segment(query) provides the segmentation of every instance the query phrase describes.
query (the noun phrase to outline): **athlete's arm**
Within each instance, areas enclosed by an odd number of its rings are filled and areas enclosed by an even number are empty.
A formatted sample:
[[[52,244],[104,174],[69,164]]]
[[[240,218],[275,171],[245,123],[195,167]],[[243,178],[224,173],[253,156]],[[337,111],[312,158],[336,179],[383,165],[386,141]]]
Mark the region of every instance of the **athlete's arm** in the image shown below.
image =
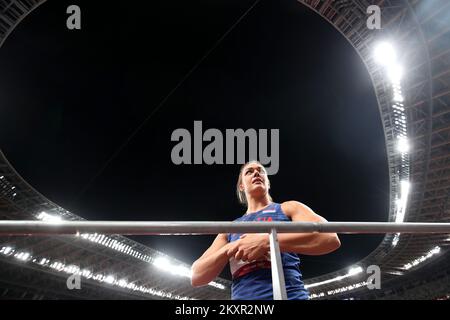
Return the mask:
[[[334,251],[340,247],[340,241],[336,233],[277,233],[281,252],[292,252],[307,255],[322,255]],[[244,261],[251,261],[261,254],[269,245],[269,234],[245,234],[241,236],[235,256],[236,259],[240,259]],[[313,212],[310,208],[297,201],[288,201],[281,204],[282,210],[292,221],[315,222],[327,222],[327,220]]]
[[[338,249],[341,244],[339,239],[336,233],[279,233],[278,238],[280,246],[280,250],[284,252],[293,252],[308,255],[320,255],[329,253]],[[307,206],[297,201],[288,201],[281,204],[282,211],[293,221],[312,222],[327,222],[327,220],[314,212]]]
[[[206,285],[217,277],[222,271],[225,266],[229,261],[228,252],[234,253],[239,242],[238,240],[228,244],[227,235],[225,234],[219,234],[208,249],[204,253],[201,257],[194,262],[191,268],[191,284],[196,287]]]

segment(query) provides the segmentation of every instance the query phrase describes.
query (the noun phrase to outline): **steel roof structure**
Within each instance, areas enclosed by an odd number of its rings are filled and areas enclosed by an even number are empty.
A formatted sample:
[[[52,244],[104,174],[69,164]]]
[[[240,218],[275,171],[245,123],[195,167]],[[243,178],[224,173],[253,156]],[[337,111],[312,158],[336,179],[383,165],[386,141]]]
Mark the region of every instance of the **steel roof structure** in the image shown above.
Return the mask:
[[[370,75],[378,101],[380,114],[385,134],[390,180],[390,209],[388,221],[396,221],[399,214],[398,201],[401,197],[402,181],[409,181],[410,186],[403,222],[449,222],[450,216],[450,2],[442,0],[421,1],[417,0],[343,1],[297,0],[313,10],[336,28],[352,45],[363,61]],[[381,268],[383,285],[400,277],[399,284],[407,279],[406,274],[420,267],[416,263],[426,257],[435,247],[439,247],[441,255],[446,255],[449,235],[431,235],[427,236],[387,234],[377,249],[357,264],[364,270],[368,265],[377,265]],[[368,276],[365,271],[341,280],[329,282],[308,289],[318,296],[342,298],[352,295],[363,295],[370,291],[364,286],[357,287],[357,284],[365,281]],[[400,85],[393,83],[385,69],[375,61],[374,54],[377,44],[385,41],[390,42],[397,50],[405,74]],[[375,4],[381,8],[381,29],[370,30],[367,25],[368,7]],[[316,284],[348,274],[348,270],[340,270],[307,281],[308,285]],[[409,152],[399,152],[397,146],[399,137],[407,137],[411,147]],[[400,90],[404,99],[395,99]]]
[[[355,0],[297,0],[323,18],[340,32],[354,48],[364,62],[373,83],[385,136],[390,184],[390,207],[387,222],[448,222],[450,218],[450,0],[381,0],[377,1]],[[229,299],[230,282],[218,278],[217,283],[225,286],[225,290],[214,287],[191,288],[187,278],[177,278],[152,269],[152,262],[160,253],[124,237],[116,236],[110,238],[124,245],[129,252],[140,252],[140,259],[102,244],[97,235],[84,235],[85,237],[55,237],[42,239],[22,238],[1,239],[0,249],[4,252],[7,243],[14,243],[16,253],[1,254],[2,265],[15,265],[1,275],[0,296],[9,290],[15,295],[29,297],[63,297],[73,295],[77,298],[83,297],[60,286],[67,276],[58,279],[70,264],[82,261],[95,273],[116,275],[112,284],[101,280],[88,280],[90,294],[84,297],[166,298],[175,296],[202,299]],[[431,298],[448,294],[450,267],[448,263],[450,235],[427,235],[387,234],[379,246],[350,269],[340,270],[304,281],[315,299],[369,298],[386,299],[398,297]],[[50,215],[56,215],[68,220],[77,220],[81,218],[52,203],[25,182],[1,153],[0,160],[0,219],[29,219],[44,211]],[[35,0],[0,0],[0,47],[18,23],[45,1]],[[389,42],[396,50],[404,75],[401,79],[392,76],[386,68],[377,61],[374,52],[379,44]],[[366,287],[368,275],[364,270],[371,265],[378,265],[381,271],[382,290],[370,290]],[[28,250],[30,255],[63,263],[65,267],[56,264],[51,268],[27,260],[28,256],[13,257],[21,248]],[[372,11],[367,9],[374,4],[381,9],[381,29],[369,29],[367,22]],[[133,281],[148,292],[127,288]],[[410,149],[398,150],[400,140],[408,142]],[[125,287],[115,283],[121,277],[127,278]],[[52,288],[44,292],[38,290],[46,284]],[[35,287],[34,291],[20,290],[21,285],[27,288]],[[8,289],[7,282],[16,284],[14,289]],[[40,272],[38,278],[32,270]],[[17,265],[21,265],[19,275]]]

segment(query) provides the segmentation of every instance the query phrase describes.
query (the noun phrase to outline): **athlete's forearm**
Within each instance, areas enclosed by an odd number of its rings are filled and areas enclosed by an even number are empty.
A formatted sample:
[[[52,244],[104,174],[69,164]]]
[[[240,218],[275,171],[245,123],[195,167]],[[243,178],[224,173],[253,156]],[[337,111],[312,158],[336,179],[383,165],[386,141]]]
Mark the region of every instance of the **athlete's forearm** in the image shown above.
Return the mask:
[[[228,262],[229,260],[227,253],[230,243],[229,243],[207,257],[195,261],[191,268],[191,282],[192,286],[203,286],[214,280],[220,273]]]
[[[320,255],[329,253],[336,250],[340,247],[340,243],[339,239],[335,233],[278,233],[278,240],[281,252],[294,252],[299,254],[312,255]]]

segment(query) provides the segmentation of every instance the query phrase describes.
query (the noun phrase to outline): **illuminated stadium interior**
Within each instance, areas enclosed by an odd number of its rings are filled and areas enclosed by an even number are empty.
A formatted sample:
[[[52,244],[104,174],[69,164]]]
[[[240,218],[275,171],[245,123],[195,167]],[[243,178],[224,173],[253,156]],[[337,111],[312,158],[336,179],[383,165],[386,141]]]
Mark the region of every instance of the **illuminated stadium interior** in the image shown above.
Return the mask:
[[[400,0],[370,1],[360,0],[352,1],[298,0],[299,4],[310,8],[338,30],[354,48],[364,63],[372,81],[384,130],[389,169],[390,195],[389,222],[449,222],[450,218],[450,1],[413,1]],[[181,299],[229,299],[231,282],[220,277],[206,287],[194,288],[190,285],[190,266],[172,257],[122,236],[107,236],[100,234],[80,234],[75,237],[0,238],[0,259],[3,271],[0,289],[0,296],[35,299],[60,298]],[[450,263],[448,257],[449,235],[428,235],[386,234],[380,245],[359,262],[346,268],[304,280],[312,299],[434,299],[447,298],[450,293]],[[56,223],[62,220],[74,221],[84,219],[50,201],[27,183],[0,152],[0,219],[30,220],[34,219]],[[31,12],[45,2],[37,0],[1,0],[0,5],[0,48],[17,25]],[[382,31],[372,32],[366,28],[366,7],[382,2],[383,24]],[[58,284],[75,272],[89,283],[81,298],[76,292],[58,290]],[[366,285],[367,276],[366,269],[373,264],[381,267],[383,290],[369,290]],[[20,274],[14,271],[17,264],[24,270]],[[44,284],[48,289],[39,293]]]

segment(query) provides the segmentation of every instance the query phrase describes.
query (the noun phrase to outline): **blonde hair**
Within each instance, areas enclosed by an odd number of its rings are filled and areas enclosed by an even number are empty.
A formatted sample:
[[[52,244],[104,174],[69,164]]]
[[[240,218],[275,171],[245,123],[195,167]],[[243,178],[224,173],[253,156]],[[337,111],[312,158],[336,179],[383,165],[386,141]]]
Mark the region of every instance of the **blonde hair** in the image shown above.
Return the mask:
[[[239,189],[242,182],[242,173],[244,168],[248,165],[254,163],[259,164],[263,169],[266,175],[267,176],[267,172],[265,168],[260,162],[256,160],[252,160],[242,165],[239,171],[239,174],[236,186],[236,194],[240,204],[247,206],[248,205],[246,196],[245,191]],[[270,201],[273,202],[272,198],[268,191],[268,196]],[[270,182],[268,178],[269,177],[266,177],[267,180],[270,187]]]

